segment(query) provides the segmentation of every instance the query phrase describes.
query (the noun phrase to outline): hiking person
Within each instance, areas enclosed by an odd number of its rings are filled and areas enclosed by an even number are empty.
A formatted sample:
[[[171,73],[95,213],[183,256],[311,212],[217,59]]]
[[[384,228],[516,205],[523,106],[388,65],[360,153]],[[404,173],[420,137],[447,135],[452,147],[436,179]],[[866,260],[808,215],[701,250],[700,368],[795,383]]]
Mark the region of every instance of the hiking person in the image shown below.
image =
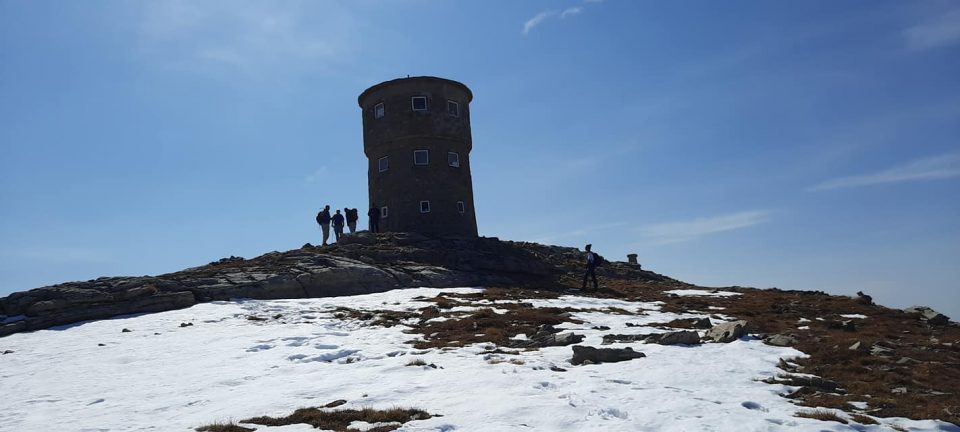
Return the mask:
[[[586,254],[586,270],[583,277],[582,290],[586,291],[588,277],[592,277],[593,287],[594,290],[598,290],[598,285],[595,270],[598,265],[602,262],[602,257],[592,251],[592,244],[588,244],[585,246]]]
[[[370,209],[367,214],[369,218],[369,231],[373,233],[379,233],[380,231],[379,227],[380,211],[375,203],[371,203]]]
[[[347,226],[348,226],[350,234],[355,234],[358,218],[358,209],[354,208],[353,209],[345,208]]]
[[[330,206],[326,205],[323,210],[319,212],[316,218],[317,223],[320,225],[322,232],[322,246],[326,246],[329,235],[329,231],[331,218],[329,210]]]
[[[343,235],[344,223],[344,216],[341,214],[339,208],[332,217],[335,239],[338,243]]]

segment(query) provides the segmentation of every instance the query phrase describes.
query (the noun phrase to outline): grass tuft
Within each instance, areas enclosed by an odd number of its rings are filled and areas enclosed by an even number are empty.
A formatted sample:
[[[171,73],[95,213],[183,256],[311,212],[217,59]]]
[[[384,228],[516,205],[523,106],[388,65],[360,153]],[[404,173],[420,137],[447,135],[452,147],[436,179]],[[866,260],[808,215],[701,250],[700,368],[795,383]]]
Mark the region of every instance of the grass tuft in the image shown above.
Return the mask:
[[[848,424],[848,421],[838,416],[834,411],[830,410],[820,409],[804,411],[799,411],[794,415],[798,417],[815,419],[823,421],[834,421],[839,422],[843,424]]]
[[[379,432],[389,432],[397,429],[409,421],[420,420],[431,418],[430,414],[422,410],[416,409],[395,408],[384,410],[380,410],[369,408],[360,409],[324,410],[317,408],[303,408],[295,411],[287,417],[259,417],[243,420],[242,423],[250,423],[268,426],[283,426],[295,424],[307,424],[319,429],[330,430],[338,432],[352,432],[356,429],[350,429],[349,425],[355,421],[363,421],[369,423],[395,423],[395,425],[378,426],[375,430]]]

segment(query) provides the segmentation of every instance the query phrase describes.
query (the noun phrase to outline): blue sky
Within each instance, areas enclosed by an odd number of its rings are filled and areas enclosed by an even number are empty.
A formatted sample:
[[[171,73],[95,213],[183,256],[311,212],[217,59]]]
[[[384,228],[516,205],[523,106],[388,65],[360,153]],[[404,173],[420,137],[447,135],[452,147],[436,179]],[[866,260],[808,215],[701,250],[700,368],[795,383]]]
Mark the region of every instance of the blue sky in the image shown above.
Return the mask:
[[[472,164],[479,229],[482,235],[581,247],[590,241],[602,255],[618,260],[635,251],[644,267],[693,283],[823,290],[846,295],[862,289],[890,307],[925,303],[960,318],[960,4],[951,1],[664,2],[658,1],[342,1],[163,1],[0,1],[0,295],[52,283],[111,275],[160,274],[234,255],[249,257],[320,241],[313,217],[321,205],[365,207],[366,172],[357,95],[371,84],[408,75],[435,75],[462,81],[474,91]]]

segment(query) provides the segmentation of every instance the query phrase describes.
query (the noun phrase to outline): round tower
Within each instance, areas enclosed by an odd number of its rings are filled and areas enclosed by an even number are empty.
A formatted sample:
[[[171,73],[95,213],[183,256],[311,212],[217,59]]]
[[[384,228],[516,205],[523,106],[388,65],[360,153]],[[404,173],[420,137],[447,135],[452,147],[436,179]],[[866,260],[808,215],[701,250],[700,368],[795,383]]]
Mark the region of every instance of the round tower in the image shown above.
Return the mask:
[[[384,232],[415,232],[431,235],[476,237],[478,233],[474,205],[469,154],[472,149],[469,105],[473,93],[463,83],[436,77],[409,77],[380,83],[365,90],[357,99],[362,110],[364,151],[368,159],[369,201],[381,209],[380,229]]]

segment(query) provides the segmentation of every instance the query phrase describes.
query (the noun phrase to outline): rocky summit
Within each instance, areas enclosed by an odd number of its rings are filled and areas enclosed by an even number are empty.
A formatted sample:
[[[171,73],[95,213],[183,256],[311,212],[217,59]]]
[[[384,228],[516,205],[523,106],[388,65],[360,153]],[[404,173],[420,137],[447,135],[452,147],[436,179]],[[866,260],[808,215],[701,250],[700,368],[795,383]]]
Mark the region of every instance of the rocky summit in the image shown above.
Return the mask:
[[[188,307],[197,303],[240,298],[265,299],[315,298],[373,293],[409,287],[504,286],[537,286],[543,288],[557,286],[560,277],[580,270],[581,253],[578,249],[499,240],[495,238],[431,238],[413,233],[392,233],[376,234],[362,232],[342,238],[340,243],[321,248],[306,244],[302,248],[285,252],[271,252],[252,259],[229,257],[203,266],[156,276],[124,277],[104,277],[83,282],[69,282],[12,294],[0,301],[0,336],[121,315],[156,312]],[[641,280],[668,280],[668,278],[625,263],[612,263],[604,268],[603,273]]]

